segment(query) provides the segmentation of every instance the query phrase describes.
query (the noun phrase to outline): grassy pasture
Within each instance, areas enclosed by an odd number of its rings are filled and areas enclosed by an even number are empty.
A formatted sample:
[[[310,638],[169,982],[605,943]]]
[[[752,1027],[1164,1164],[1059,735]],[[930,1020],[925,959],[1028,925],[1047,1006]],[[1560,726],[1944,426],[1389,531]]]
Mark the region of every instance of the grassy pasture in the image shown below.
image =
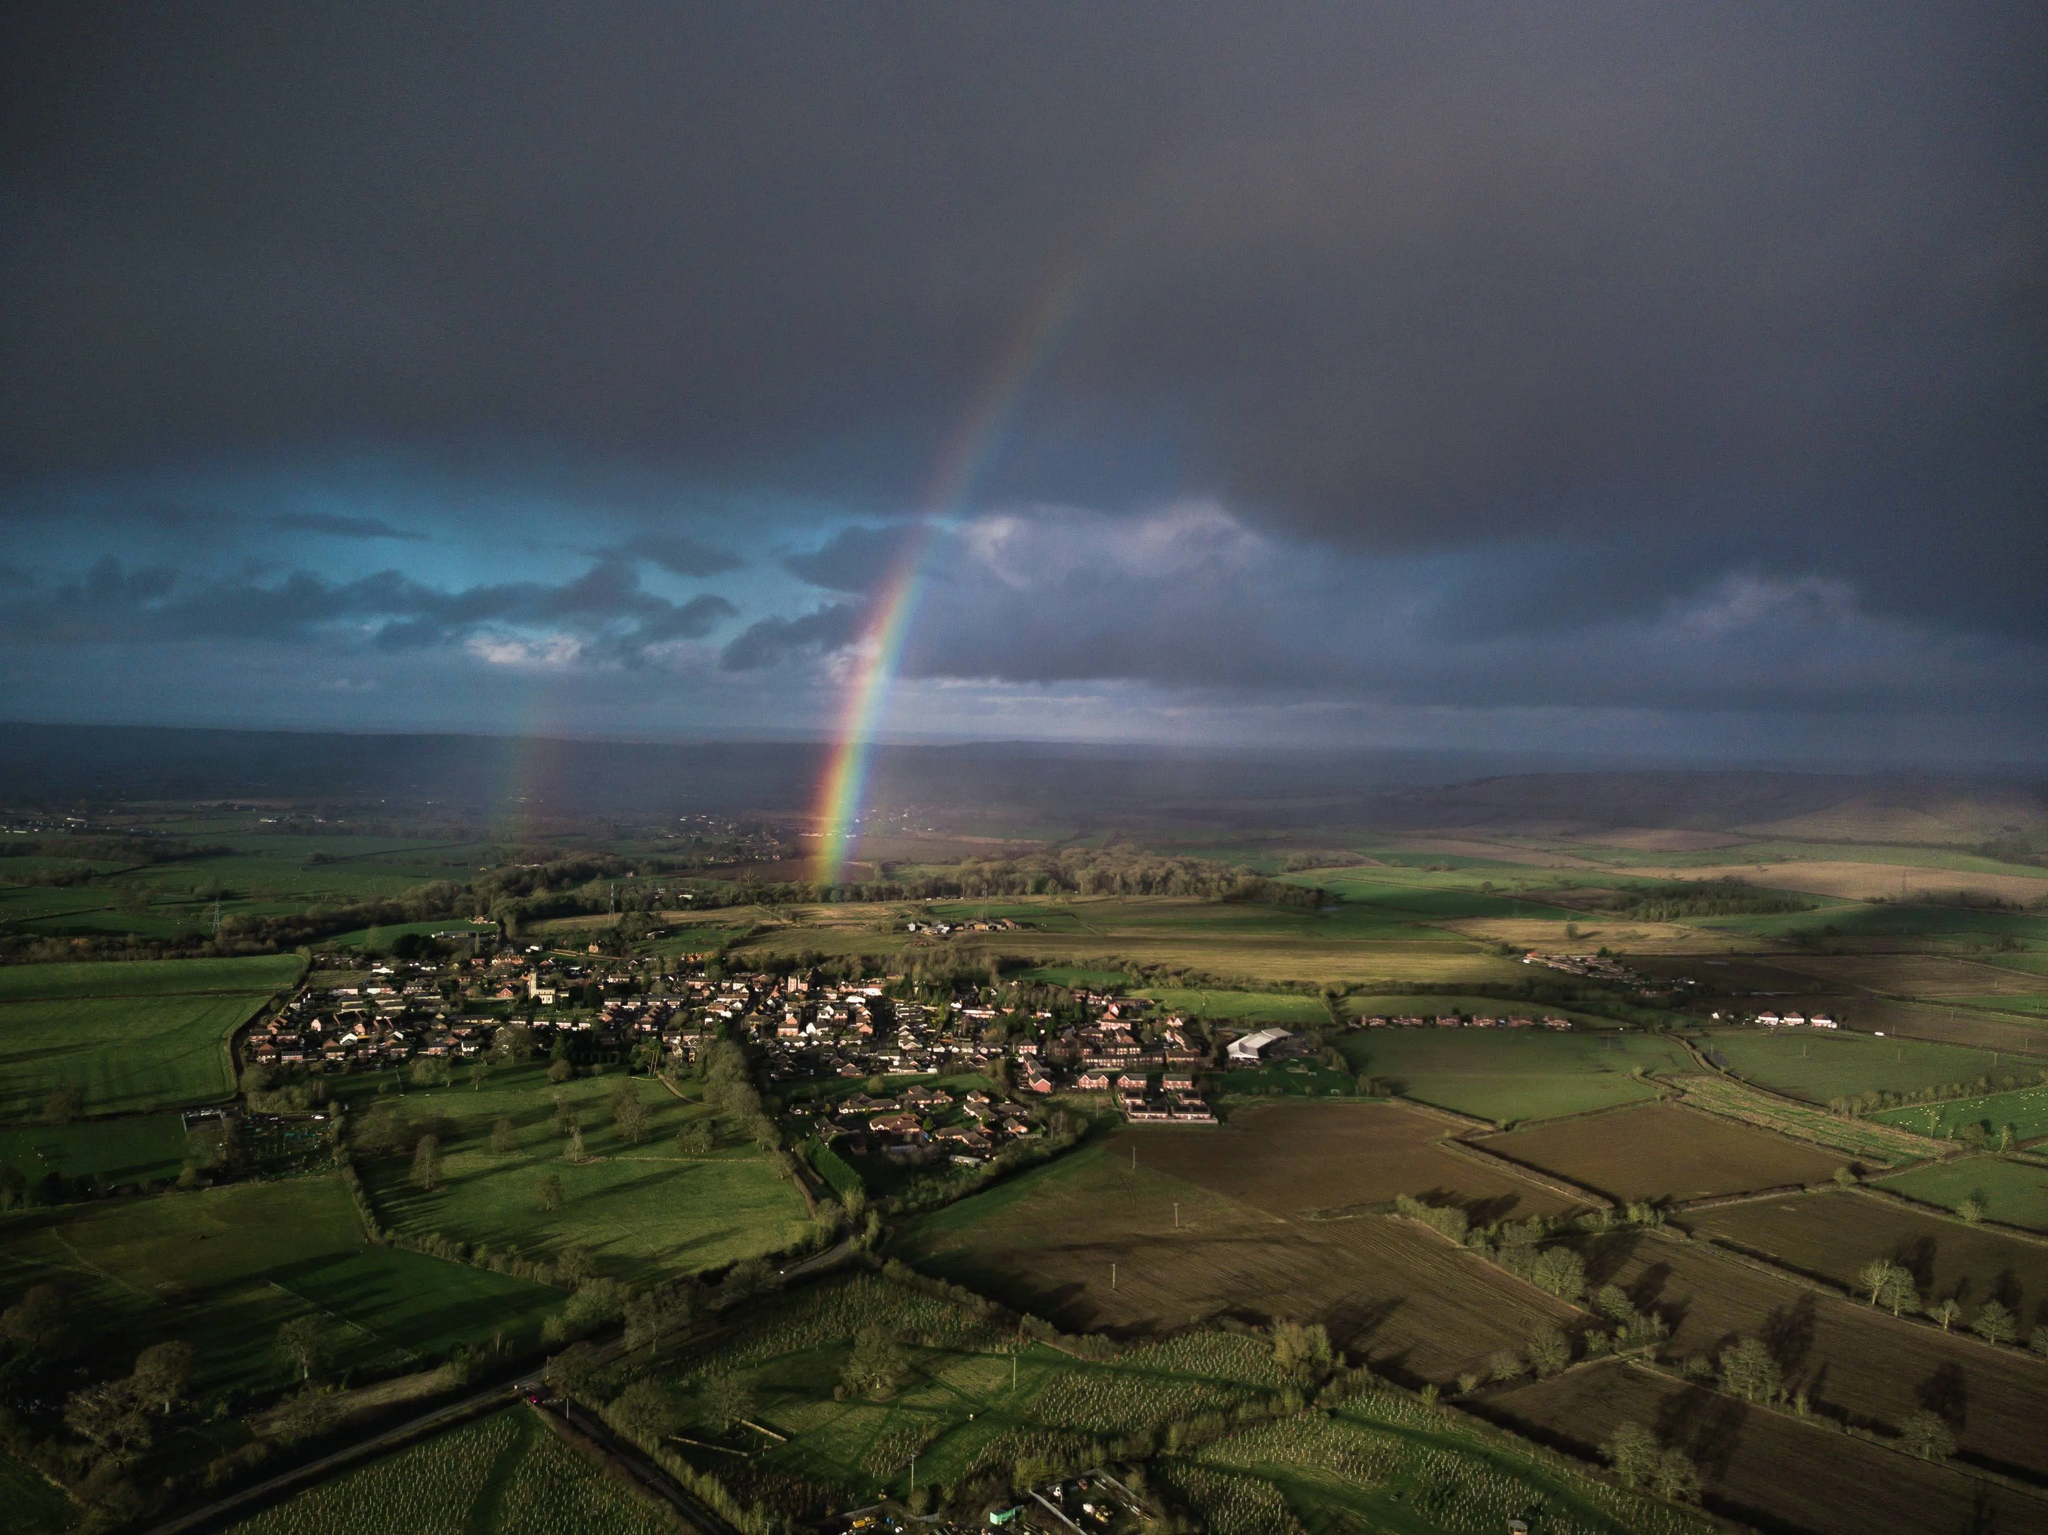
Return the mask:
[[[14,1168],[32,1183],[55,1171],[69,1177],[102,1176],[110,1187],[172,1179],[180,1172],[188,1140],[180,1114],[172,1112],[73,1123],[61,1126],[26,1126],[0,1130],[0,1163]]]
[[[674,1529],[669,1519],[573,1451],[526,1408],[515,1406],[336,1476],[229,1528],[232,1535],[353,1535],[370,1530],[404,1530],[409,1535],[654,1535]]]
[[[1765,1188],[1825,1181],[1843,1164],[1843,1157],[1764,1131],[1659,1103],[1639,1105],[1596,1116],[1522,1129],[1485,1138],[1483,1145],[1490,1151],[1625,1201],[1662,1198],[1682,1201]]]
[[[679,1100],[654,1081],[617,1074],[579,1078],[558,1088],[550,1086],[540,1066],[497,1072],[480,1091],[463,1084],[407,1094],[397,1104],[409,1123],[400,1152],[358,1161],[384,1222],[402,1231],[487,1243],[494,1249],[552,1253],[572,1244],[588,1249],[606,1271],[635,1279],[708,1267],[789,1245],[806,1229],[805,1205],[796,1189],[754,1147],[726,1144],[701,1157],[684,1153],[674,1138],[686,1125],[708,1116],[701,1104]],[[624,1083],[651,1109],[649,1138],[636,1146],[622,1141],[611,1121],[605,1100]],[[410,1185],[412,1145],[429,1128],[441,1137],[446,1185],[425,1194]],[[567,1141],[552,1126],[557,1095],[578,1114],[587,1161],[566,1161]],[[518,1151],[501,1157],[490,1150],[491,1129],[500,1117],[515,1122]],[[538,1186],[549,1175],[560,1179],[564,1204],[554,1212],[540,1209]]]
[[[267,995],[248,995],[18,1001],[0,1005],[0,1116],[14,1121],[28,1117],[61,1085],[80,1088],[87,1113],[101,1113],[203,1103],[223,1098],[234,1089],[228,1045],[232,1035],[267,1003]]]
[[[1324,1321],[1337,1344],[1406,1379],[1448,1381],[1500,1348],[1519,1347],[1539,1324],[1568,1317],[1567,1310],[1418,1227],[1385,1219],[1301,1220],[1275,1214],[1145,1165],[1168,1155],[1163,1140],[1139,1151],[1139,1166],[1131,1169],[1125,1142],[1088,1150],[926,1217],[910,1227],[901,1244],[903,1255],[916,1265],[1057,1321],[1064,1328],[1150,1336],[1228,1311]],[[1378,1191],[1362,1180],[1329,1177],[1314,1198],[1370,1198]],[[1450,1187],[1464,1169],[1458,1164],[1421,1187]],[[1389,1173],[1386,1186],[1416,1183]],[[1532,1189],[1532,1203],[1556,1198]],[[1191,1140],[1218,1132],[1188,1131]],[[1198,1145],[1190,1156],[1214,1155]]]
[[[1321,1025],[1330,1023],[1330,1011],[1320,997],[1295,994],[1147,987],[1132,991],[1133,996],[1149,997],[1171,1011],[1202,1018],[1255,1020],[1282,1024]]]
[[[1121,989],[1135,984],[1132,976],[1126,971],[1071,965],[1043,965],[1021,972],[1015,978],[1032,984],[1092,989],[1110,988]],[[1146,995],[1157,995],[1149,990]]]
[[[529,1341],[561,1293],[484,1271],[367,1244],[352,1205],[337,1178],[326,1175],[0,1216],[0,1286],[9,1297],[37,1282],[57,1282],[91,1318],[96,1347],[123,1367],[142,1346],[171,1334],[192,1341],[200,1354],[202,1389],[276,1389],[289,1382],[270,1350],[278,1325],[310,1311],[328,1315],[341,1340],[336,1368],[387,1371],[499,1333]]]
[[[1686,1216],[1684,1224],[1697,1233],[1727,1240],[1786,1267],[1812,1274],[1853,1290],[1859,1268],[1871,1258],[1890,1257],[1909,1268],[1926,1302],[1955,1297],[1964,1308],[1966,1320],[1986,1299],[1995,1298],[2022,1318],[2023,1328],[2048,1318],[2048,1245],[1920,1212],[1899,1203],[1850,1190],[1725,1205]]]
[[[1676,1355],[1715,1353],[1733,1336],[1771,1340],[1789,1389],[1806,1388],[1820,1410],[1895,1428],[1929,1401],[1968,1404],[1956,1436],[1963,1450],[2037,1478],[2048,1472],[2048,1440],[2036,1431],[2044,1366],[2024,1354],[1993,1351],[1972,1338],[1944,1334],[1932,1326],[1803,1287],[1794,1280],[1737,1261],[1706,1245],[1630,1233],[1587,1240],[1583,1246],[1592,1283],[1616,1282],[1642,1305],[1655,1307],[1674,1325],[1669,1347]]]
[[[1572,1445],[1589,1458],[1624,1420],[1657,1429],[1701,1468],[1709,1495],[1766,1528],[1797,1529],[1819,1535],[1922,1535],[1928,1531],[2034,1528],[2043,1509],[2036,1498],[1976,1479],[1947,1465],[1920,1461],[1781,1414],[1765,1412],[1627,1364],[1609,1362],[1535,1383],[1487,1392],[1488,1405],[1513,1423]]]
[[[1913,1170],[1883,1182],[1882,1187],[1926,1203],[1953,1210],[1966,1198],[1977,1198],[1989,1219],[2007,1224],[2048,1231],[2048,1168],[1993,1156],[1981,1156]]]
[[[464,917],[446,917],[425,922],[386,924],[371,928],[358,929],[319,940],[323,949],[343,947],[387,952],[398,939],[407,935],[432,936],[449,933],[496,935],[496,927],[473,925]]]
[[[59,964],[0,967],[0,1003],[23,1000],[133,998],[207,994],[270,994],[296,984],[305,962],[294,954],[246,958]]]
[[[1352,1032],[1338,1045],[1356,1073],[1392,1079],[1401,1095],[1498,1123],[1546,1118],[1656,1097],[1656,1088],[1637,1074],[1687,1070],[1690,1061],[1677,1045],[1653,1036],[1631,1033],[1558,1033],[1547,1030],[1404,1029],[1393,1027]],[[1505,1010],[1509,1005],[1473,999],[1469,1005]],[[1376,1013],[1387,1010],[1383,999],[1362,999]],[[1450,999],[1415,999],[1435,1002],[1434,1012],[1448,1007]]]
[[[2000,1068],[2019,1066],[2009,1054],[1997,1062],[1993,1052],[1922,1040],[1803,1029],[1772,1032],[1758,1027],[1713,1030],[1704,1035],[1704,1047],[1735,1075],[1768,1089],[1819,1104],[1869,1091],[1909,1092],[1960,1082],[1972,1082]]]
[[[1231,1103],[1235,1099],[1274,1097],[1292,1098],[1355,1097],[1356,1081],[1350,1073],[1333,1071],[1323,1065],[1299,1060],[1229,1069],[1205,1080],[1209,1089],[1223,1098],[1222,1113],[1233,1119],[1240,1110]]]
[[[2048,1135],[2048,1084],[2008,1092],[1900,1108],[1879,1113],[1875,1118],[1925,1136],[1948,1138],[1970,1125],[1982,1126],[1993,1137],[2010,1125],[2017,1140],[2022,1142]]]
[[[1260,984],[1301,981],[1379,984],[1459,982],[1513,984],[1525,979],[1527,971],[1478,944],[1413,917],[1348,903],[1328,911],[1176,898],[1088,898],[951,903],[961,916],[1010,915],[1033,925],[1024,931],[957,934],[936,943],[901,931],[895,907],[843,905],[806,908],[780,914],[791,920],[738,946],[740,954],[935,954],[977,964],[996,956],[1021,956],[1041,967],[1086,966],[1107,956]]]
[[[1982,995],[1961,995],[1949,999],[1953,1005],[1991,1011],[2019,1014],[2029,1018],[2048,1022],[2048,996],[2037,994],[2017,994],[2002,992]]]

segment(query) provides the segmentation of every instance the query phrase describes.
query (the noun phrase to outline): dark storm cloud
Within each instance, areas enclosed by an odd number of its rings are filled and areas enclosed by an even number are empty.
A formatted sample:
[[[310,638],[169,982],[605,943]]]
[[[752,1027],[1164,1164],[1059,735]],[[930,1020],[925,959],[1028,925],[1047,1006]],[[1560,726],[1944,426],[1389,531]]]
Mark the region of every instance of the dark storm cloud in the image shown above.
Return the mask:
[[[859,632],[860,608],[850,604],[829,604],[793,619],[771,618],[755,622],[725,646],[720,657],[721,668],[729,672],[757,671],[802,655],[814,655],[840,648],[852,641]]]
[[[0,187],[0,492],[128,466],[266,459],[371,443],[450,462],[527,453],[564,506],[630,507],[618,524],[551,545],[612,551],[567,585],[321,575],[324,539],[418,538],[378,512],[295,513],[294,577],[184,577],[150,595],[133,555],[78,601],[113,625],[291,625],[286,593],[398,643],[442,644],[493,624],[700,638],[730,609],[654,603],[635,567],[692,579],[740,569],[742,548],[817,590],[775,607],[766,563],[721,665],[750,675],[839,648],[860,632],[861,604],[893,565],[913,514],[954,518],[910,664],[924,675],[1434,697],[1884,707],[1886,697],[2022,698],[2048,622],[2048,12],[2038,7],[1249,6],[349,6],[250,13],[234,7],[10,10],[0,44],[7,154]],[[435,552],[501,533],[488,495],[432,524]],[[810,532],[748,528],[742,506],[823,506]],[[687,536],[665,522],[674,483],[713,490]],[[960,498],[926,501],[954,462],[973,468]],[[1200,502],[1221,521],[1155,515]],[[31,607],[67,634],[77,615]]]
[[[784,557],[782,567],[806,582],[833,591],[867,593],[874,591],[899,567],[911,545],[922,536],[915,524],[875,529],[857,525],[843,529],[817,550]]]
[[[42,591],[10,601],[0,619],[0,638],[15,644],[155,644],[220,640],[300,644],[325,643],[350,635],[381,649],[404,650],[458,643],[487,629],[565,630],[590,640],[593,657],[634,662],[667,641],[701,639],[738,610],[725,598],[704,593],[680,605],[641,590],[629,566],[604,560],[563,584],[506,583],[443,591],[389,570],[341,583],[298,569],[273,579],[196,577],[162,565],[132,567],[107,555],[80,576],[37,584]]]

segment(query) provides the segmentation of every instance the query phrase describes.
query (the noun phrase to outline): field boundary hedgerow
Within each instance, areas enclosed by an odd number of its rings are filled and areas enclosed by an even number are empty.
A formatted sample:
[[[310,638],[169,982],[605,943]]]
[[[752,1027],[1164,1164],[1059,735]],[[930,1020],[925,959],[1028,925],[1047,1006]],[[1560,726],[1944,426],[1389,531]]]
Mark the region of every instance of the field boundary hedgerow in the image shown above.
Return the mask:
[[[1749,1408],[1766,1412],[1791,1422],[1835,1433],[1914,1460],[1922,1458],[1907,1448],[1896,1437],[1882,1435],[1869,1428],[1822,1411],[1809,1411],[1805,1416],[1781,1403],[1734,1396],[1713,1383],[1690,1379],[1679,1371],[1650,1358],[1632,1357],[1620,1361],[1670,1384],[1706,1391]],[[2017,1476],[1959,1452],[1940,1462],[1965,1477],[1988,1482],[2048,1505],[2048,1484]],[[1722,1497],[1723,1501],[1740,1508],[1739,1502]]]
[[[1501,1128],[1495,1122],[1402,1094],[1385,1100],[1366,1095],[1354,1100],[1362,1102],[1396,1102],[1426,1116],[1443,1120],[1460,1130],[1484,1132]]]
[[[1995,1344],[1966,1329],[1946,1330],[1918,1311],[1895,1315],[1879,1306],[1868,1305],[1853,1290],[1837,1282],[1749,1249],[1727,1237],[1653,1228],[1646,1229],[1650,1237],[1708,1249],[1731,1263],[1834,1299],[1880,1319],[1939,1332],[1944,1337],[1987,1349],[2000,1357],[2042,1360],[2021,1344]]]
[[[1439,1145],[1447,1152],[1530,1183],[1566,1198],[1585,1201],[1603,1209],[1618,1209],[1621,1203],[1608,1195],[1570,1181],[1554,1173],[1537,1169],[1482,1145],[1476,1138],[1446,1137]]]
[[[1973,1225],[1949,1207],[1922,1200],[1902,1192],[1875,1184],[1858,1183],[1852,1186],[1855,1192],[1902,1205],[1921,1215],[1942,1219],[1970,1229]],[[2023,1240],[2039,1246],[2048,1246],[2048,1234],[2035,1229],[1999,1221],[1985,1215],[1974,1224],[1975,1229],[1991,1230],[2002,1236]],[[2014,1160],[2008,1156],[1987,1155],[1986,1160]]]
[[[1697,1114],[1758,1129],[1839,1155],[1883,1162],[1889,1173],[1945,1159],[1939,1144],[1871,1120],[1844,1120],[1822,1109],[1778,1095],[1725,1073],[1711,1073],[1674,1080],[1679,1095],[1673,1105]]]
[[[1768,1199],[1821,1192],[1842,1187],[1832,1180],[1825,1184],[1792,1184],[1720,1195],[1708,1196],[1672,1205],[1668,1210],[1674,1215],[1690,1212],[1699,1212]]]

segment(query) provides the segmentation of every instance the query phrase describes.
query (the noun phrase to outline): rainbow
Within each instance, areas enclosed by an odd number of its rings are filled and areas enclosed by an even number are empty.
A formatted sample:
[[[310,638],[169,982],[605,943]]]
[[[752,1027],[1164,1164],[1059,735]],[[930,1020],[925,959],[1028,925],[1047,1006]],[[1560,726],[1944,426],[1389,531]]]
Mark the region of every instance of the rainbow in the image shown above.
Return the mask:
[[[1086,268],[1074,268],[1057,280],[999,359],[990,379],[936,463],[914,529],[897,561],[871,603],[861,637],[853,646],[854,667],[845,693],[814,815],[821,842],[815,862],[818,883],[837,884],[843,877],[855,844],[866,791],[871,747],[886,710],[922,588],[924,557],[942,520],[956,513],[996,450],[1034,376],[1053,352],[1080,307]]]

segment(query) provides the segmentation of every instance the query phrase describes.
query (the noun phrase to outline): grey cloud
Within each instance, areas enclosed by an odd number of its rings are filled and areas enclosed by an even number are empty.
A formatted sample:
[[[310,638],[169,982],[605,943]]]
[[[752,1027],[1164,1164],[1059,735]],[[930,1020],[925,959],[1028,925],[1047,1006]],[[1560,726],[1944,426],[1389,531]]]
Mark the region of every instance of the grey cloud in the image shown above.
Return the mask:
[[[794,619],[771,617],[750,625],[724,647],[720,657],[720,668],[729,672],[757,671],[800,655],[828,652],[849,643],[859,632],[860,608],[849,604],[831,604]]]
[[[817,550],[785,557],[781,563],[786,570],[813,585],[839,592],[870,593],[884,583],[909,552],[911,544],[925,535],[918,526],[911,524],[875,529],[856,525],[842,530]]]
[[[689,577],[699,577],[728,572],[742,567],[746,562],[731,552],[685,534],[645,534],[624,546],[625,552],[649,561],[674,574]]]
[[[1519,538],[1613,540],[1711,524],[1794,566],[1810,551],[1885,607],[2040,632],[2039,570],[2048,566],[2048,315],[2037,276],[2048,248],[2048,14],[2033,6],[1885,7],[1855,17],[1785,9],[1332,7],[1200,4],[1113,7],[356,7],[285,15],[255,38],[232,7],[110,14],[16,8],[0,53],[14,128],[0,288],[11,343],[0,366],[0,460],[26,471],[354,438],[434,444],[505,438],[671,462],[717,480],[849,497],[881,516],[911,510],[1021,335],[1047,343],[981,454],[969,499],[1105,502],[1214,491],[1271,527],[1357,549]],[[1046,296],[1071,275],[1076,301],[1062,312]]]
[[[456,643],[489,626],[564,627],[590,639],[592,654],[634,663],[665,642],[703,638],[738,611],[726,598],[704,593],[680,605],[641,590],[628,565],[602,561],[566,584],[506,583],[442,591],[390,570],[339,583],[299,569],[272,581],[197,578],[160,566],[130,568],[111,555],[96,562],[82,577],[58,582],[43,595],[19,599],[5,609],[4,636],[18,643],[60,644],[157,643],[201,640],[309,644],[355,633],[384,650],[411,650]]]
[[[424,542],[431,541],[425,534],[396,527],[378,518],[318,513],[288,512],[269,515],[263,519],[266,524],[279,530],[311,533],[351,539]]]
[[[1797,710],[1825,715],[1939,705],[1987,711],[2048,705],[2048,647],[2013,648],[1977,628],[1938,628],[1869,611],[1851,584],[1819,574],[1761,570],[1739,557],[1696,563],[1686,584],[1652,601],[1585,602],[1550,624],[1490,622],[1484,597],[1533,561],[1530,551],[1507,551],[1490,566],[1347,555],[1262,535],[1212,505],[1168,509],[1135,521],[1067,512],[987,519],[959,527],[935,548],[903,666],[909,675],[1020,684],[1131,681],[1197,694],[1501,708],[1563,707]]]

